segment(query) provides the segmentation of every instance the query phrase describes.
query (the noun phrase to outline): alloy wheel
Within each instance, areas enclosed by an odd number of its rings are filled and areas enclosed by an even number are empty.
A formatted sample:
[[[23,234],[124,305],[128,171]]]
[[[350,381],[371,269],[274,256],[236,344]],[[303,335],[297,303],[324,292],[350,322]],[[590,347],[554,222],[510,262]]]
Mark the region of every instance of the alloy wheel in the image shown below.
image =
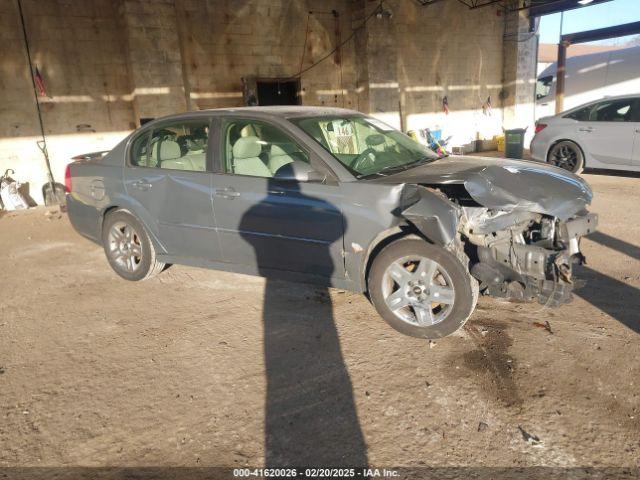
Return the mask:
[[[452,310],[455,299],[455,293],[452,280],[444,268],[434,260],[420,256],[400,258],[388,266],[383,276],[382,293],[386,304],[396,317],[414,326],[422,327],[435,325],[445,320]]]
[[[578,163],[578,153],[575,148],[565,143],[560,143],[553,148],[550,155],[551,161],[552,164],[559,167],[572,172],[576,170]]]
[[[119,268],[131,273],[135,272],[140,267],[143,257],[141,240],[139,234],[132,226],[124,222],[120,221],[113,224],[109,230],[108,239],[108,251],[110,256]]]

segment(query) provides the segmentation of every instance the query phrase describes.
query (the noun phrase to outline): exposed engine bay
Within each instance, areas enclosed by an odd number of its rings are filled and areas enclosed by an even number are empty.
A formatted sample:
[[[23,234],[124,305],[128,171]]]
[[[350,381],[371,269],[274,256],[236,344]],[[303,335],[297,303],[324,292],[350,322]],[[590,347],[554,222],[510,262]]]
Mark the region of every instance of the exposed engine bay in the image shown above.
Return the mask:
[[[596,230],[597,216],[583,211],[565,222],[552,216],[529,212],[506,212],[477,207],[462,207],[463,212],[459,226],[460,238],[470,259],[470,272],[480,283],[480,291],[492,296],[522,300],[536,300],[547,306],[558,306],[570,301],[573,285],[572,264],[584,262],[584,257],[580,251],[579,244],[581,237]]]

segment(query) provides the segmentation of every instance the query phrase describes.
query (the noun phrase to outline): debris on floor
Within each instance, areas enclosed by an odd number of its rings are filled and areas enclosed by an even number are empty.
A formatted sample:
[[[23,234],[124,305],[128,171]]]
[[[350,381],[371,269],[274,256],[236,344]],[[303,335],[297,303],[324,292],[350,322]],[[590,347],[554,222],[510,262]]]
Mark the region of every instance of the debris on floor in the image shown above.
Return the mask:
[[[539,322],[533,322],[533,326],[545,329],[549,334],[553,334],[554,333],[551,328],[549,321],[545,321],[545,323],[544,324]]]
[[[480,421],[482,422],[479,422],[477,430],[479,432],[483,432],[489,428],[489,426],[487,423]]]
[[[10,176],[16,173],[11,169],[7,169],[1,177],[0,175],[0,200],[3,208],[8,211],[27,209],[29,206],[27,200],[23,195],[21,191],[22,184],[16,181]]]
[[[542,441],[535,435],[531,434],[523,429],[519,424],[518,428],[524,440],[528,443],[532,445],[541,445]]]
[[[60,219],[62,218],[62,214],[60,210],[56,209],[51,209],[53,210],[46,210],[45,214],[44,214],[48,221],[49,220]]]

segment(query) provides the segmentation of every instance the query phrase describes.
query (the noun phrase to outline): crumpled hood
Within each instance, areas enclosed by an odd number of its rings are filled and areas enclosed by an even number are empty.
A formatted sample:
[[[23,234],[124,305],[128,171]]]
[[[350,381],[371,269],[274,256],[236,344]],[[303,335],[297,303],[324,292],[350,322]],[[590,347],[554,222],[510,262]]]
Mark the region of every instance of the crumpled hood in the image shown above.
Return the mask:
[[[386,183],[409,183],[429,185],[463,184],[471,197],[477,202],[485,207],[494,209],[527,211],[555,216],[564,220],[585,209],[591,202],[593,195],[591,189],[583,179],[576,175],[556,167],[536,162],[518,160],[463,156],[450,156],[412,169],[382,178],[377,178],[372,181]]]

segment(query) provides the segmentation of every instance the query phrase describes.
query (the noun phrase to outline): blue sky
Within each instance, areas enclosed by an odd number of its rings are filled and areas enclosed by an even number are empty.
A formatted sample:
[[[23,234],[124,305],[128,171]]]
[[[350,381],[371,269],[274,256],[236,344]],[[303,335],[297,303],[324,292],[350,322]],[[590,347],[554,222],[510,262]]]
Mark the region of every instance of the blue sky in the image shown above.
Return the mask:
[[[573,10],[564,13],[563,33],[571,33],[633,22],[640,21],[640,0],[612,0],[598,5],[588,6]],[[542,17],[539,30],[541,43],[557,43],[560,31],[560,13]]]

